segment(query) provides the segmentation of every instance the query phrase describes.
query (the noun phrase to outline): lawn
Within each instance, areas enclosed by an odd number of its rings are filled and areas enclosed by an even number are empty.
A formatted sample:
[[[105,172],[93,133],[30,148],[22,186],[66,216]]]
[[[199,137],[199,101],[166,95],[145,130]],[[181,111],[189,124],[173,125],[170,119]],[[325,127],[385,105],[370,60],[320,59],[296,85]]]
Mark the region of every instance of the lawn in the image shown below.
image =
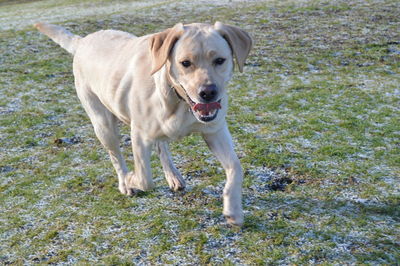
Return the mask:
[[[163,264],[291,265],[306,264],[341,265],[397,265],[400,261],[400,18],[400,2],[395,0],[343,1],[312,0],[224,1],[110,1],[45,0],[41,1],[0,1],[0,264],[142,264],[146,265]],[[71,56],[31,26],[38,20],[60,24],[80,36],[102,29],[112,28],[142,35],[163,30],[179,22],[223,22],[241,27],[250,33],[255,43],[243,73],[236,73],[229,86],[230,106],[227,118],[245,174],[243,197],[245,220],[243,228],[229,227],[222,216],[222,191],[225,180],[223,169],[197,134],[171,144],[174,161],[188,183],[185,192],[171,192],[163,175],[159,159],[153,154],[152,163],[156,189],[134,197],[121,196],[117,187],[117,178],[107,154],[95,136],[91,125],[74,91]],[[126,158],[132,161],[128,128],[121,125],[121,142]]]

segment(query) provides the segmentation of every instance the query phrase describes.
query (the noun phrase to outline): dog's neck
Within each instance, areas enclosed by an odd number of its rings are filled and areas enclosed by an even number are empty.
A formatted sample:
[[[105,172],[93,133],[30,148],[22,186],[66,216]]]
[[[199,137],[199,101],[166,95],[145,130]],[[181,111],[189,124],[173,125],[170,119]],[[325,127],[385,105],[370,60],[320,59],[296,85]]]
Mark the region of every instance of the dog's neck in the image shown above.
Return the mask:
[[[167,73],[167,78],[170,89],[174,91],[179,100],[184,101],[185,101],[186,95],[186,94],[182,85],[178,84],[177,84],[171,80],[171,78]]]
[[[185,98],[187,94],[183,91],[183,87],[180,87],[178,83],[171,77],[169,73],[167,64],[153,75],[154,80],[161,102],[161,106],[164,111],[162,114],[168,118],[168,117],[177,112],[183,113],[187,113],[187,112],[190,107]]]
[[[165,72],[167,83],[168,81],[169,89],[175,91],[175,93],[179,100],[182,101],[188,102],[188,96],[184,88],[179,82],[173,80],[175,79],[171,76],[171,75],[167,69]]]
[[[174,91],[175,91],[176,94],[179,100],[184,101],[183,97],[181,96],[175,88],[174,86],[173,88],[172,84],[170,89]]]

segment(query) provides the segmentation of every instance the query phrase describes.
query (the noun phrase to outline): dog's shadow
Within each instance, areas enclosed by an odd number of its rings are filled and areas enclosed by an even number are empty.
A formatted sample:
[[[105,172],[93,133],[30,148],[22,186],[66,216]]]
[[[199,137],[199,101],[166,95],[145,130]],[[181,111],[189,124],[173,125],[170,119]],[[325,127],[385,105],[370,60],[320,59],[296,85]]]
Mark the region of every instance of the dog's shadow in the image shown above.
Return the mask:
[[[347,199],[341,197],[339,193],[336,198],[330,198],[308,197],[294,193],[289,193],[280,191],[254,195],[251,190],[245,189],[244,194],[244,198],[245,222],[242,230],[245,232],[273,234],[279,232],[291,238],[300,239],[305,235],[309,234],[316,238],[322,238],[328,240],[339,239],[355,245],[374,242],[373,234],[365,234],[364,231],[375,232],[380,232],[400,222],[400,208],[399,199],[385,202],[373,200]]]

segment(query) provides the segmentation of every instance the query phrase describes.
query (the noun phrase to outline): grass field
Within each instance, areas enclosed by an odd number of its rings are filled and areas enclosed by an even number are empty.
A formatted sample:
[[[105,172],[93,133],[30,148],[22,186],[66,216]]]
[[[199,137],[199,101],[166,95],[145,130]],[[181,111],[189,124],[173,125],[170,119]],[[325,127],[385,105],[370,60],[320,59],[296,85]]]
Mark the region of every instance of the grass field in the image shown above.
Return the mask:
[[[66,1],[45,0],[41,1],[0,1],[0,264],[115,264],[161,264],[292,265],[311,264],[334,265],[399,265],[400,258],[400,2],[395,0],[343,1],[312,0],[226,1]],[[243,73],[236,73],[230,85],[230,106],[228,120],[245,173],[243,202],[246,222],[241,229],[227,226],[223,217],[221,196],[225,178],[223,170],[199,136],[193,135],[171,145],[174,159],[187,182],[186,192],[170,192],[157,157],[151,157],[156,189],[134,197],[125,197],[117,190],[117,179],[108,156],[94,135],[93,129],[74,91],[70,55],[47,38],[34,30],[31,24],[39,20],[60,24],[81,35],[108,28],[123,30],[139,35],[160,31],[177,23],[202,22],[213,23],[217,20],[242,27],[252,35],[255,45]],[[128,128],[122,127],[122,142],[125,156],[132,160]]]

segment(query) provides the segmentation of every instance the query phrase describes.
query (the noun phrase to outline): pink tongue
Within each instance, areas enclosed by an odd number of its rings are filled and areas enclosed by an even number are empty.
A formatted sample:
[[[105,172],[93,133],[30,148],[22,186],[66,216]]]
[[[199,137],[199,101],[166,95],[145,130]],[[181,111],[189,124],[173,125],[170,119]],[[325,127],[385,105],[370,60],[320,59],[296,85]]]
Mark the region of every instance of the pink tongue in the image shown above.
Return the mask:
[[[211,103],[204,104],[202,103],[198,103],[193,106],[193,110],[195,111],[199,111],[202,115],[208,115],[209,112],[215,109],[221,109],[221,106],[219,102],[213,102]]]

